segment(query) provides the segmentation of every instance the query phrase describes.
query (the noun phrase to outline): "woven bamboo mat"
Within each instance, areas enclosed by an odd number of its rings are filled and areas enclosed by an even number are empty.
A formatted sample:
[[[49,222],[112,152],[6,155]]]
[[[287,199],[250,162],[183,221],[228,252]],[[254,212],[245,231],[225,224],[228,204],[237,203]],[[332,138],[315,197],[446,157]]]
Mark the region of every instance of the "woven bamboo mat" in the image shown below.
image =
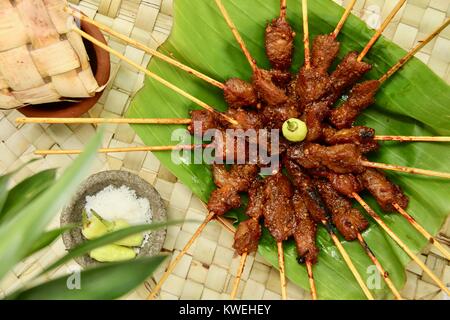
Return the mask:
[[[234,256],[232,248],[233,236],[212,221],[184,258],[162,288],[161,299],[227,299],[240,258]],[[172,0],[70,0],[89,16],[154,48],[164,42],[170,32],[172,24]],[[17,111],[0,113],[0,174],[13,169],[30,159],[35,149],[63,149],[82,148],[84,143],[95,133],[95,127],[83,125],[34,125],[16,126],[14,120],[21,114]],[[152,153],[130,153],[124,154],[98,155],[91,173],[111,169],[129,170],[136,173],[154,185],[160,193],[167,206],[170,219],[189,219],[202,220],[205,215],[205,209],[199,200],[169,172],[163,167]],[[409,0],[384,33],[405,49],[410,48],[450,15],[450,0]],[[113,57],[111,79],[106,91],[97,105],[85,116],[96,117],[121,117],[129,104],[130,99],[142,84],[144,77]],[[278,271],[269,266],[260,255],[248,257],[240,288],[239,297],[243,299],[280,299]],[[0,284],[0,298],[25,283],[52,261],[63,254],[65,249],[62,241],[58,241],[49,248],[20,263]],[[417,56],[446,81],[450,83],[450,28],[419,52]],[[410,263],[407,268],[407,283],[401,293],[407,299],[447,299],[417,265]],[[397,2],[392,0],[359,0],[353,12],[364,19],[371,26],[375,28]],[[107,125],[103,145],[113,147],[143,145],[130,126]],[[180,226],[169,227],[164,247],[164,251],[178,253],[196,229],[197,225],[186,223]],[[419,257],[446,283],[450,283],[450,264],[430,246]],[[73,160],[73,156],[51,156],[28,166],[15,177],[17,182],[35,172],[52,167],[64,168]],[[109,38],[109,45],[144,66],[149,62],[150,56],[115,39]],[[141,299],[146,297],[154,280],[150,279],[125,299]],[[290,283],[288,287],[288,297],[292,299],[310,299],[310,294]],[[68,263],[47,276],[51,278],[72,272],[78,268],[75,263]],[[450,244],[450,224],[448,220],[437,238],[446,244]],[[162,275],[165,265],[155,275],[156,280]],[[58,216],[50,227],[59,226]],[[336,2],[345,5],[349,0]]]

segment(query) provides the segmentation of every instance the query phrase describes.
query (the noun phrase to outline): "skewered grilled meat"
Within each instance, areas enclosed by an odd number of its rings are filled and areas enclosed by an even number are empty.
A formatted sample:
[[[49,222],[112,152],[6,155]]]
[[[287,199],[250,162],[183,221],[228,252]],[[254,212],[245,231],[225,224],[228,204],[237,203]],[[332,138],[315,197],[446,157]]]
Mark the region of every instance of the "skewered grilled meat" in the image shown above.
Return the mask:
[[[303,119],[307,126],[308,130],[306,138],[306,141],[310,142],[318,140],[322,137],[323,131],[323,120],[328,116],[329,110],[326,102],[316,102],[308,106],[307,106],[303,115]]]
[[[317,101],[329,93],[331,84],[330,77],[327,73],[323,73],[315,69],[311,68],[306,68],[305,66],[300,69],[297,79],[296,88],[296,92],[299,97],[301,103],[304,107],[315,101]]]
[[[357,209],[352,207],[351,201],[338,194],[337,192],[329,182],[323,179],[315,179],[314,182],[318,189],[327,207],[332,212],[332,219],[337,228],[347,241],[351,241],[357,238],[357,233],[365,230],[368,226],[368,222],[361,213]]]
[[[381,83],[377,80],[369,80],[355,85],[351,91],[349,96],[347,100],[343,104],[331,111],[330,117],[330,121],[333,126],[339,129],[351,127],[353,123],[356,119],[360,112],[366,108],[370,105],[374,103],[374,97]]]
[[[293,204],[295,213],[296,222],[296,226],[294,230],[294,238],[299,256],[309,262],[313,264],[317,263],[317,258],[319,251],[316,245],[315,238],[316,240],[316,225],[308,212],[307,208],[303,199],[298,190],[296,190],[292,199]]]
[[[253,76],[253,83],[254,87],[258,93],[259,97],[263,100],[268,104],[272,106],[277,106],[286,102],[288,99],[283,89],[280,88],[275,85],[272,79],[272,75],[268,70],[257,69]]]
[[[351,52],[344,57],[344,58],[338,65],[334,72],[331,75],[331,80],[333,87],[333,92],[328,99],[332,105],[344,92],[347,89],[356,83],[357,80],[359,79],[367,72],[371,69],[371,65],[362,61],[358,62],[357,60],[358,54],[357,52]]]
[[[277,242],[283,241],[290,237],[295,227],[295,221],[294,210],[292,204],[293,191],[290,182],[287,177],[283,175],[279,170],[277,173],[265,179],[264,193],[265,203],[263,212],[265,225]]]
[[[233,247],[240,256],[244,253],[249,253],[257,250],[260,237],[261,237],[261,227],[257,220],[253,219],[249,219],[239,224],[234,236],[234,240]]]
[[[319,35],[314,39],[312,47],[311,62],[312,68],[324,74],[330,67],[339,52],[340,44],[330,33],[326,35]]]
[[[267,25],[265,32],[265,42],[266,54],[273,68],[281,70],[287,70],[291,66],[294,44],[294,38],[295,34],[289,23],[285,20],[284,16],[274,20]]]
[[[192,121],[188,126],[189,132],[193,135],[202,136],[206,131],[210,129],[214,129],[218,128],[219,123],[218,123],[216,114],[207,110],[201,109],[203,110],[191,110],[190,114]],[[195,129],[198,132],[194,132]]]
[[[242,164],[246,162],[247,158],[248,142],[242,134],[242,136],[233,131],[224,131],[216,130],[213,141],[214,147],[214,156],[215,162],[219,163],[233,161],[236,163]]]
[[[375,169],[367,168],[360,176],[365,188],[370,192],[384,211],[389,212],[395,211],[395,208],[393,207],[393,203],[397,203],[401,208],[407,208],[409,200],[400,187],[396,185],[389,181],[383,173]]]
[[[292,80],[292,74],[288,71],[284,71],[276,69],[272,69],[271,71],[270,69],[271,78],[274,84],[279,87],[281,88],[285,88],[289,85]]]
[[[259,219],[263,214],[265,200],[264,197],[264,182],[261,180],[254,180],[251,186],[248,191],[248,202],[246,210],[246,214],[250,217],[255,219]]]
[[[324,129],[324,142],[330,145],[348,143],[363,144],[368,142],[373,141],[375,134],[375,129],[363,126],[355,126],[350,128],[340,130],[336,130],[332,128],[328,127]]]
[[[252,85],[252,84],[238,78],[231,78],[225,82],[224,93],[224,98],[230,108],[239,108],[247,106],[255,106],[257,103],[257,95]]]
[[[208,202],[208,209],[218,215],[222,215],[231,209],[240,207],[241,203],[239,193],[247,191],[258,172],[258,167],[255,165],[246,164],[242,165],[232,165],[229,171],[226,170],[224,166],[218,165],[213,165],[213,177],[219,188],[213,191]]]
[[[322,221],[327,219],[328,214],[325,206],[322,201],[322,200],[311,179],[303,170],[300,166],[289,158],[289,155],[286,155],[283,162],[288,173],[294,185],[297,189],[306,206],[309,213],[315,222],[319,223]]]
[[[280,129],[283,123],[290,118],[298,118],[300,114],[297,107],[294,103],[287,103],[277,106],[269,105],[265,106],[262,111],[265,123],[267,128],[271,128]]]
[[[258,130],[263,128],[263,123],[261,115],[258,111],[250,110],[239,108],[235,109],[228,109],[225,114],[238,122],[238,124],[234,126],[224,119],[220,118],[219,120],[222,127],[226,127],[232,129],[241,129],[245,130],[252,129]]]
[[[337,192],[350,198],[354,198],[353,197],[352,193],[357,193],[361,192],[364,188],[360,179],[356,176],[350,173],[346,174],[338,174],[328,170],[320,169],[313,169],[308,171],[314,176],[322,177],[327,179],[328,181]]]
[[[316,169],[327,168],[337,173],[358,173],[364,170],[360,163],[362,159],[361,153],[357,146],[353,144],[343,144],[331,146],[324,146],[313,143],[301,143],[303,144],[293,145],[287,150],[288,157],[295,161],[303,167],[309,169]]]

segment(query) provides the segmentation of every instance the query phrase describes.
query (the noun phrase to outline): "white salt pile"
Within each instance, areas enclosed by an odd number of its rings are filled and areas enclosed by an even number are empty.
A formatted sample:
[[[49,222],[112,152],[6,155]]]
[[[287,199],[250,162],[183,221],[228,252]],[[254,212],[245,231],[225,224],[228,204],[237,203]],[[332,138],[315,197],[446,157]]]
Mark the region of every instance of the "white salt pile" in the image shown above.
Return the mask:
[[[138,198],[135,191],[130,189],[126,186],[121,186],[119,189],[111,185],[105,188],[93,196],[87,196],[85,208],[89,216],[92,209],[104,219],[111,221],[119,219],[125,220],[132,225],[143,224],[152,222],[152,214],[149,201],[145,198]]]

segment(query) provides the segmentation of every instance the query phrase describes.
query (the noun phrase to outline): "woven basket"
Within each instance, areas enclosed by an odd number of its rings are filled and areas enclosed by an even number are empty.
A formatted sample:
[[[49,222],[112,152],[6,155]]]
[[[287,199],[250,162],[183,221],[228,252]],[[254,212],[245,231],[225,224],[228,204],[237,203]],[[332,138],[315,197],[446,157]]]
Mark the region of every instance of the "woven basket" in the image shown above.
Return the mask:
[[[71,29],[75,22],[72,16],[65,12],[64,8],[69,4],[64,0],[16,0],[12,2],[8,0],[0,0],[0,109],[9,109],[18,108],[26,105],[46,103],[77,98],[84,98],[92,96],[101,89],[95,79],[89,63],[89,59],[81,37]]]

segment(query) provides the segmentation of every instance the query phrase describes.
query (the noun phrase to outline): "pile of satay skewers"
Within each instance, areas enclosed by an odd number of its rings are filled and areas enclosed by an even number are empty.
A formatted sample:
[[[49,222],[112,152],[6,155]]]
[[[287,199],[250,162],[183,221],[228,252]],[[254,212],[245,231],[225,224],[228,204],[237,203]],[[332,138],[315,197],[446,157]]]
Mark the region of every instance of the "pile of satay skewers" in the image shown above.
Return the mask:
[[[223,90],[229,109],[225,112],[219,112],[209,105],[128,59],[120,53],[97,41],[79,29],[75,29],[81,36],[128,63],[162,84],[194,102],[203,109],[191,111],[191,119],[77,119],[19,118],[17,123],[81,123],[186,124],[193,135],[202,135],[207,129],[216,129],[219,136],[210,144],[175,146],[155,146],[98,150],[104,152],[157,151],[211,147],[216,149],[217,163],[212,165],[214,179],[217,189],[213,191],[208,203],[209,214],[180,253],[171,263],[149,297],[154,298],[171,272],[211,219],[217,219],[230,229],[221,217],[228,211],[241,206],[241,193],[248,192],[249,199],[246,211],[249,219],[239,224],[235,234],[234,248],[242,258],[230,297],[235,298],[247,255],[258,248],[262,221],[277,242],[282,298],[287,299],[284,264],[283,241],[293,237],[297,247],[299,261],[306,264],[312,297],[317,300],[313,271],[319,251],[316,242],[317,223],[324,226],[367,298],[374,299],[372,294],[336,235],[336,230],[348,241],[357,240],[379,271],[395,298],[402,299],[388,274],[365,241],[362,233],[370,225],[363,214],[351,205],[354,198],[397,244],[405,251],[444,292],[450,293],[446,287],[362,199],[358,194],[363,190],[369,191],[385,212],[399,212],[450,260],[450,253],[407,213],[408,198],[399,187],[387,179],[380,169],[446,178],[450,178],[450,173],[446,173],[367,161],[366,154],[378,151],[380,141],[450,141],[449,137],[376,136],[372,128],[353,125],[358,115],[374,102],[374,98],[381,85],[449,24],[449,19],[415,47],[379,79],[357,83],[372,66],[362,60],[406,0],[400,0],[361,52],[349,52],[330,74],[329,69],[337,56],[340,44],[337,37],[356,1],[351,1],[334,31],[315,37],[310,50],[307,11],[307,0],[302,1],[304,54],[305,62],[297,74],[290,74],[295,33],[286,18],[286,0],[280,0],[280,16],[269,23],[266,29],[266,52],[273,69],[265,70],[259,68],[249,52],[221,1],[214,0],[252,68],[253,76],[251,83],[234,77],[222,83],[69,9],[73,15],[134,46],[190,73]],[[272,175],[262,179],[258,174],[262,165],[258,160],[246,158],[244,164],[233,164],[229,169],[220,163],[227,157],[238,158],[236,153],[230,154],[226,151],[235,149],[225,145],[227,129],[281,129],[289,119],[301,119],[308,129],[303,142],[292,142],[280,136],[279,155],[282,163]],[[81,150],[37,150],[36,155],[75,154]],[[333,108],[340,97],[350,91],[345,102]],[[240,140],[246,147],[259,141]],[[194,131],[193,123],[201,123],[200,130]],[[233,147],[239,142],[233,140]]]

